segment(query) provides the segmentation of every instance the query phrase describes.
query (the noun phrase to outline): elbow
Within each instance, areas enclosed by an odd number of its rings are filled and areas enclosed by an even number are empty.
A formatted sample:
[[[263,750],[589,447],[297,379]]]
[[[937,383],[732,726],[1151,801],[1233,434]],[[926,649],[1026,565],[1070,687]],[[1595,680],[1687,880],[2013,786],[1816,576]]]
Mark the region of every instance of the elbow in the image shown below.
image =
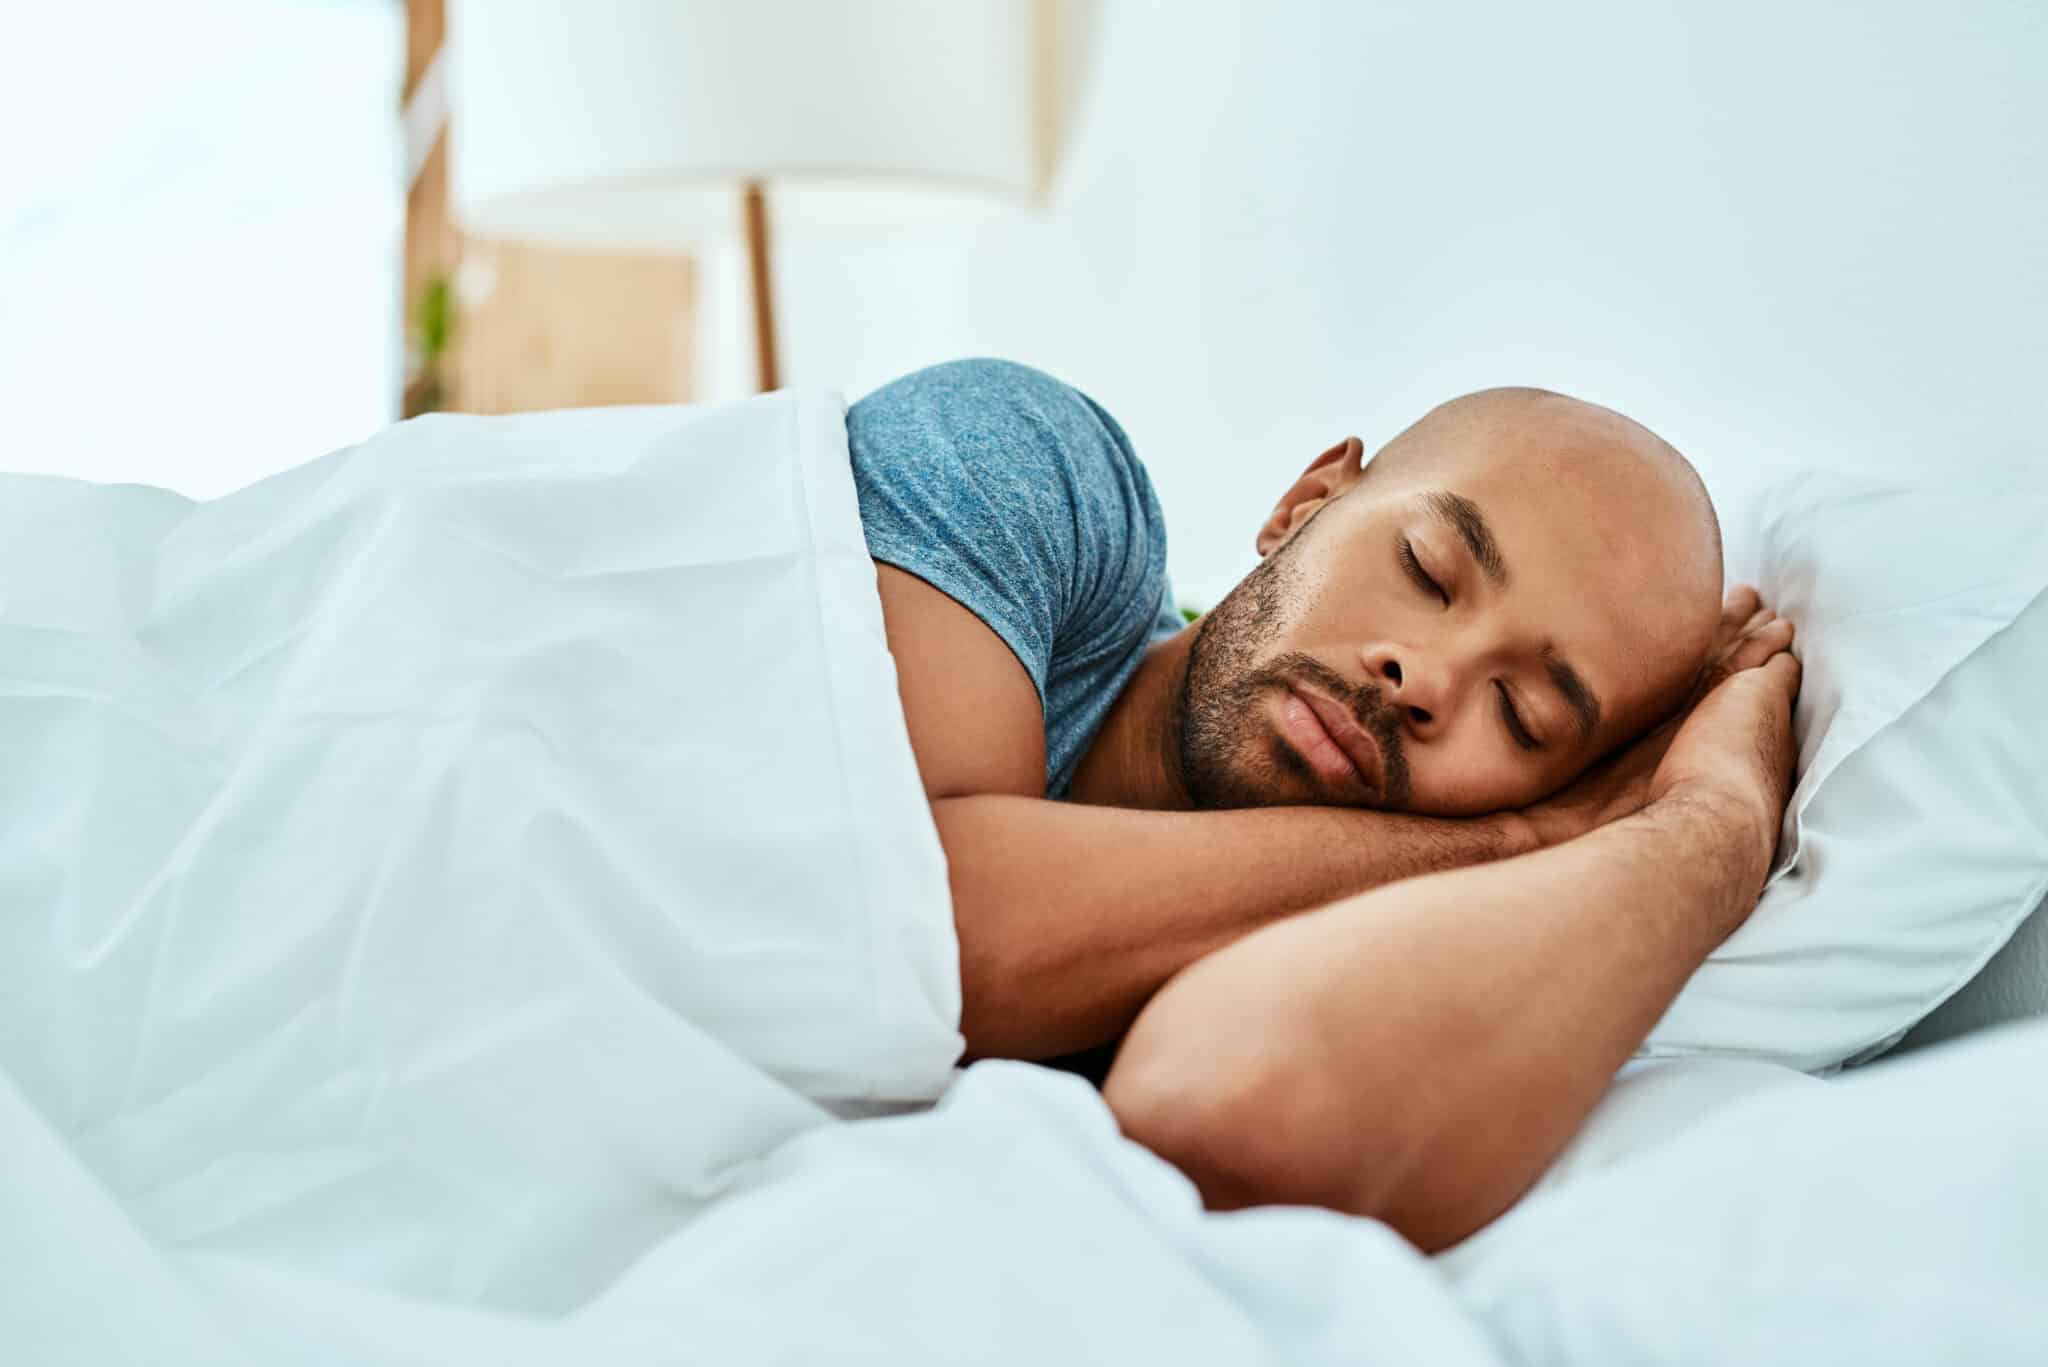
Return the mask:
[[[1505,1185],[1494,1172],[1465,1170],[1454,1161],[1419,1165],[1403,1184],[1388,1192],[1373,1214],[1425,1254],[1434,1255],[1452,1247],[1484,1228],[1513,1204],[1524,1187]]]
[[[1260,1205],[1311,1205],[1381,1220],[1425,1254],[1435,1254],[1476,1232],[1509,1205],[1520,1189],[1503,1189],[1497,1172],[1474,1170],[1479,1154],[1439,1133],[1434,1139],[1395,1108],[1372,1104],[1374,1090],[1345,1086],[1304,1049],[1270,1049],[1249,1060],[1153,1049],[1134,1031],[1102,1089],[1123,1133],[1172,1164],[1193,1182],[1209,1210],[1224,1211]]]
[[[1362,1214],[1379,1194],[1360,1179],[1358,1134],[1342,1094],[1305,1057],[1288,1050],[1271,1051],[1249,1061],[1154,1049],[1134,1031],[1103,1085],[1103,1095],[1124,1134],[1175,1166],[1195,1184],[1207,1208],[1220,1211],[1268,1204],[1315,1205]]]

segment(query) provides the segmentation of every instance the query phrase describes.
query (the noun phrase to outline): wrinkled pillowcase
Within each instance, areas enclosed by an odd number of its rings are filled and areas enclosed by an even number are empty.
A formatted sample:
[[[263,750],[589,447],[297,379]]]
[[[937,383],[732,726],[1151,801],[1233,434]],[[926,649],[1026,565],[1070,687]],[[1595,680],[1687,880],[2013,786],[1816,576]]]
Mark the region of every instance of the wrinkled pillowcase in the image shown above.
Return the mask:
[[[2048,612],[2048,491],[1928,489],[1810,470],[1766,486],[1728,518],[1733,576],[1753,578],[1769,602],[1797,624],[1804,679],[1795,717],[1800,776],[1784,821],[1778,865],[1755,914],[1709,958],[1649,1036],[1638,1057],[1735,1053],[1819,1072],[1878,1053],[1960,988],[2007,941],[2048,885]]]

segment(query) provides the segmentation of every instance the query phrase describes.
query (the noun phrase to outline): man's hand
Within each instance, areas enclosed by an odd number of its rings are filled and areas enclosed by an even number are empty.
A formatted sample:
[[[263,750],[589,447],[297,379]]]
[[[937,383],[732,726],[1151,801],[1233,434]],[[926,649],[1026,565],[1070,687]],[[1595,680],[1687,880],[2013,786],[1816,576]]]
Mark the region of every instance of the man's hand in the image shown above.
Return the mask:
[[[1735,674],[1756,669],[1789,648],[1793,627],[1764,606],[1756,589],[1745,584],[1728,592],[1716,640],[1696,691],[1677,714],[1634,743],[1596,765],[1563,790],[1523,811],[1539,846],[1548,847],[1635,813],[1671,787],[1681,770],[1658,783],[1661,766],[1680,731],[1709,695]],[[1792,688],[1797,689],[1796,662]]]
[[[1399,881],[1263,927],[1177,974],[1138,1016],[1103,1088],[1124,1133],[1183,1168],[1213,1209],[1265,1203],[1318,1204],[1380,1219],[1429,1253],[1450,1246],[1501,1213],[1544,1170],[1705,957],[1755,906],[1790,782],[1791,709],[1800,678],[1789,625],[1765,613],[1752,590],[1730,595],[1724,638],[1690,712],[1593,781],[1611,785],[1600,799],[1574,794],[1589,810],[1636,801],[1646,809],[1560,845],[1516,858]]]
[[[1790,650],[1792,624],[1775,618],[1748,638],[1727,669],[1686,716],[1647,783],[1650,801],[1704,800],[1744,822],[1753,833],[1752,894],[1759,893],[1774,857],[1783,815],[1790,794],[1797,749],[1792,724],[1792,708],[1800,686],[1802,667]]]

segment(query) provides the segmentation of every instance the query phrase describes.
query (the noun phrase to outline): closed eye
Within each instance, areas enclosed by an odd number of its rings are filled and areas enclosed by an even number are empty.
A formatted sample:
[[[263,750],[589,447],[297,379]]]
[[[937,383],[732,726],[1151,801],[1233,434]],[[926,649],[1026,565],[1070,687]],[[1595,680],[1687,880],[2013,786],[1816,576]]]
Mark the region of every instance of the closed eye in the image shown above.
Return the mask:
[[[1423,591],[1436,597],[1447,607],[1450,603],[1449,593],[1427,571],[1416,557],[1411,540],[1404,536],[1398,541],[1397,556],[1405,572]]]
[[[1523,724],[1510,696],[1504,686],[1496,682],[1495,686],[1503,721],[1515,743],[1524,750],[1536,750],[1541,746]]]

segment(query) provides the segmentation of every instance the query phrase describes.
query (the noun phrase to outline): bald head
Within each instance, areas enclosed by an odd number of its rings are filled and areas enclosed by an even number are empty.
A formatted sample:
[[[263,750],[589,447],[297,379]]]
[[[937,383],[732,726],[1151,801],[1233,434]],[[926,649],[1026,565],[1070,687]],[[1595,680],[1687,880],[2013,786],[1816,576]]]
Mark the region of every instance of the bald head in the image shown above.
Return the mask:
[[[1463,455],[1538,462],[1549,473],[1575,483],[1616,476],[1641,477],[1658,489],[1645,491],[1660,502],[1668,501],[1688,529],[1680,549],[1719,586],[1722,574],[1722,539],[1718,518],[1698,471],[1676,448],[1641,423],[1611,409],[1556,392],[1532,387],[1499,387],[1469,393],[1439,405],[1392,440],[1373,458],[1372,469],[1398,471],[1406,464],[1422,468]]]
[[[1567,782],[1602,755],[1649,729],[1685,697],[1710,649],[1721,610],[1720,527],[1697,472],[1671,445],[1621,413],[1550,391],[1512,387],[1469,394],[1435,407],[1366,462],[1355,438],[1323,452],[1286,493],[1258,534],[1263,562],[1210,617],[1190,654],[1182,764],[1216,801],[1343,801],[1457,815],[1525,805]],[[1308,694],[1341,704],[1372,738],[1351,778],[1289,701]]]
[[[1605,610],[1644,650],[1644,711],[1661,715],[1689,686],[1711,643],[1718,617],[1724,569],[1721,526],[1698,471],[1676,448],[1641,423],[1606,407],[1537,387],[1505,387],[1476,391],[1441,404],[1394,438],[1374,457],[1358,484],[1414,487],[1475,482],[1497,487],[1547,522],[1556,539],[1551,554],[1579,551],[1570,563],[1585,572],[1577,584],[1591,610]],[[1631,716],[1634,731],[1648,724],[1641,716]]]

